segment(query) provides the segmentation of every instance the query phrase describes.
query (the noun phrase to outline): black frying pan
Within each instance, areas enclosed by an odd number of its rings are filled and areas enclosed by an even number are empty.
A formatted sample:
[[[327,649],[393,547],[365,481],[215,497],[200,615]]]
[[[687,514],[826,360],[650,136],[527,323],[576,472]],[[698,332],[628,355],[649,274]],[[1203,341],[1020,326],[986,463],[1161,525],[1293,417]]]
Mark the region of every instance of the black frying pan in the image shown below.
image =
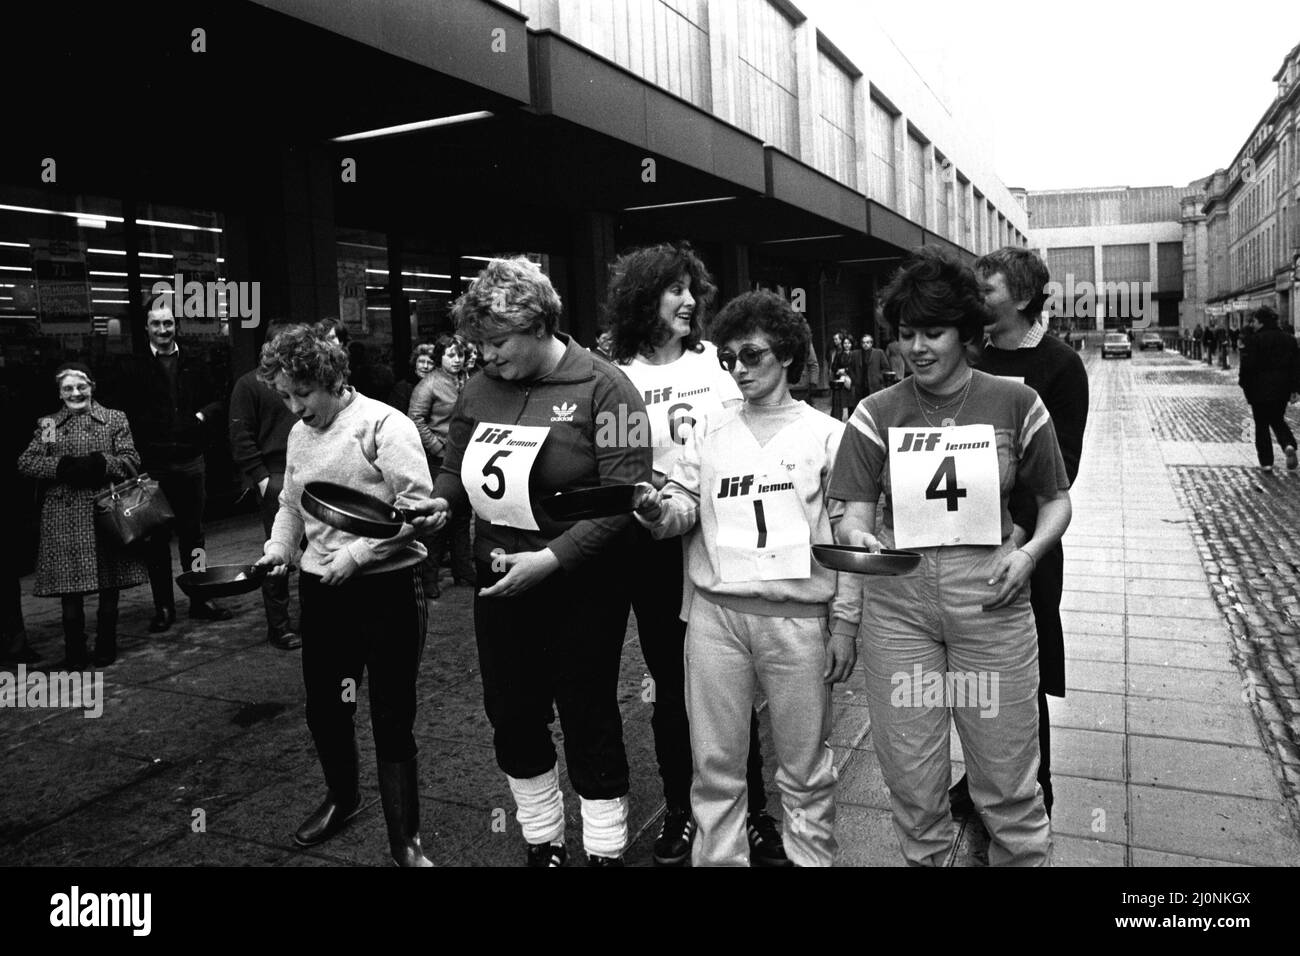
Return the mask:
[[[544,499],[541,503],[542,510],[554,521],[574,521],[610,517],[632,512],[637,484],[614,484],[560,494]]]
[[[260,588],[263,580],[270,569],[270,565],[211,565],[201,572],[187,572],[177,577],[176,581],[184,594],[195,600],[201,600],[245,594]]]
[[[398,534],[403,525],[418,516],[412,512],[396,508],[371,495],[329,482],[309,482],[304,487],[301,498],[302,506],[309,514],[332,527],[361,537],[390,538]]]

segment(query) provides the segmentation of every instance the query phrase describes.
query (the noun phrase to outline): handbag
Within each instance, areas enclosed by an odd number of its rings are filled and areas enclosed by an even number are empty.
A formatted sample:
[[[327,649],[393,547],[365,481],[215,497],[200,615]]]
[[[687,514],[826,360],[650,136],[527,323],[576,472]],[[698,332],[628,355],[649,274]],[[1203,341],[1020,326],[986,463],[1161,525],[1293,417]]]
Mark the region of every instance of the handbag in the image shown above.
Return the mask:
[[[174,520],[175,514],[157,482],[145,473],[138,474],[128,462],[129,479],[96,494],[94,500],[94,518],[97,532],[123,546],[129,546],[149,536]]]

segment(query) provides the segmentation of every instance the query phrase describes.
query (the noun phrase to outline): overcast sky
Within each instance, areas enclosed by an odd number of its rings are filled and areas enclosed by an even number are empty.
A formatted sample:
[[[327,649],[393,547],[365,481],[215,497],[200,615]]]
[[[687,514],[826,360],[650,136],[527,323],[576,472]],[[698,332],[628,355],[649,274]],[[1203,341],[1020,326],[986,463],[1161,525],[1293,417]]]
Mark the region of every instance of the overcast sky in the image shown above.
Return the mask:
[[[1182,185],[1228,165],[1277,91],[1272,79],[1286,54],[1300,42],[1300,0],[1236,0],[1189,4],[1171,0],[1097,0],[1069,3],[1017,0],[927,0],[888,4],[874,0],[820,0],[820,19],[844,18],[840,29],[828,23],[826,33],[833,39],[842,28],[861,29],[873,21],[883,28],[941,97],[962,126],[986,128],[997,172],[1005,185],[1039,189],[1115,185]]]

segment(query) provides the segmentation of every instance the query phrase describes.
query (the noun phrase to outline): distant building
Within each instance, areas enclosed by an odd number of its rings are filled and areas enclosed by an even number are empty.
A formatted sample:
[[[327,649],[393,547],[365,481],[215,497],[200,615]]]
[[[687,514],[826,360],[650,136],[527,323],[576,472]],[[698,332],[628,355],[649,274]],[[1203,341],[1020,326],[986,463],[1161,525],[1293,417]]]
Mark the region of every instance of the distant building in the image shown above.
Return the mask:
[[[1182,203],[1195,190],[1170,186],[1148,187],[1108,187],[1026,192],[1029,221],[1029,245],[1044,257],[1057,295],[1049,302],[1054,327],[1082,330],[1097,330],[1126,327],[1177,327],[1184,294],[1184,233]]]
[[[1294,289],[1300,269],[1300,215],[1296,215],[1300,197],[1300,44],[1288,53],[1274,77],[1278,93],[1226,170],[1218,169],[1206,181],[1203,210],[1206,221],[1207,263],[1204,306],[1207,319],[1222,319],[1235,328],[1247,312],[1266,303],[1275,307],[1284,321],[1300,324]]]

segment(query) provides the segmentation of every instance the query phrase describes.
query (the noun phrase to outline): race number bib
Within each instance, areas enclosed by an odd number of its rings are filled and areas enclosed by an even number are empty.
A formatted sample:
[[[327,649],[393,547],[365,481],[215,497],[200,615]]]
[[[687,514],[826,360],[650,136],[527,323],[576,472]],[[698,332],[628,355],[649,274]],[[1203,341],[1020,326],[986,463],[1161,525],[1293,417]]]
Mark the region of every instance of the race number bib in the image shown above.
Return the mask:
[[[965,545],[1001,545],[1001,499],[996,437],[992,425],[970,425],[939,428],[888,428],[888,442],[895,540],[898,548]]]
[[[717,523],[717,548],[720,578],[727,583],[809,578],[811,574],[811,532],[794,485],[783,475],[726,473],[719,476],[711,491]]]
[[[535,461],[550,430],[549,426],[523,426],[481,422],[465,451],[461,467],[461,479],[475,513],[481,518],[493,524],[531,531],[540,530],[533,516],[529,492],[529,477]]]

